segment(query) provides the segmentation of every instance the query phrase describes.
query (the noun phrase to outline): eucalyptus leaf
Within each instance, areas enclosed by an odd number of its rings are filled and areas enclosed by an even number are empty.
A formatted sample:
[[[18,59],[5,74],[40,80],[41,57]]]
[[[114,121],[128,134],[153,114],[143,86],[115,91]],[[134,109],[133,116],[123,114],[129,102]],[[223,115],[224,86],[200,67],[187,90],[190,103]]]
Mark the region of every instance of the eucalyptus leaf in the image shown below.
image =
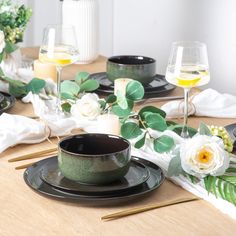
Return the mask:
[[[159,153],[162,153],[170,151],[174,146],[175,144],[173,138],[166,135],[162,135],[161,137],[155,139],[154,142],[154,150]]]
[[[76,76],[75,80],[78,85],[80,85],[85,81],[88,79],[90,74],[86,72],[79,72]]]
[[[71,104],[69,103],[64,103],[60,106],[62,107],[62,111],[69,113],[70,113],[71,109]]]
[[[132,122],[128,122],[124,124],[121,127],[121,134],[124,138],[128,139],[132,139],[137,137],[142,134],[142,131],[136,123]]]
[[[98,101],[100,105],[102,110],[104,110],[106,107],[106,102],[104,100],[100,100]]]
[[[203,123],[201,123],[199,127],[199,134],[202,135],[212,136],[212,134],[210,130],[210,129],[207,127],[208,126]]]
[[[164,118],[166,117],[166,113],[162,110],[156,107],[152,106],[146,106],[144,107],[140,110],[138,114],[139,114],[142,120],[143,120],[145,116],[145,112],[149,112],[158,114],[162,116]]]
[[[116,102],[117,98],[114,94],[110,94],[106,99],[107,104],[108,103],[112,103]]]
[[[79,85],[76,83],[72,81],[66,80],[62,82],[61,85],[61,93],[69,94],[74,97],[75,96],[77,96],[78,92],[79,94],[80,89]]]
[[[26,85],[26,89],[27,93],[30,92],[32,92],[34,94],[39,94],[41,90],[45,87],[46,83],[45,80],[43,80],[38,78],[34,78]]]
[[[128,106],[128,108],[127,109],[123,109],[118,105],[113,105],[111,111],[115,114],[121,118],[124,118],[129,116],[132,112],[133,106],[134,106],[134,102],[130,100],[127,100]]]
[[[4,75],[4,73],[2,69],[1,68],[0,66],[0,77],[3,77]],[[1,63],[1,59],[0,61]],[[1,55],[1,54],[0,53],[0,55]]]
[[[136,101],[142,99],[144,95],[144,89],[141,83],[137,81],[132,81],[128,83],[126,87],[126,97],[131,100]]]
[[[117,93],[117,103],[123,110],[124,108],[124,110],[128,108],[128,104],[126,98],[121,91],[118,90]]]
[[[98,81],[89,79],[84,82],[80,84],[80,92],[86,91],[90,92],[88,91],[93,91],[97,89],[99,86],[99,85]]]
[[[138,149],[142,148],[144,146],[147,133],[148,132],[146,132],[141,139],[140,139],[135,143],[134,147]]]
[[[1,54],[0,52],[0,64],[2,62],[4,55],[3,51]],[[1,77],[1,72],[0,75]]]
[[[179,175],[184,173],[182,172],[184,172],[182,168],[181,163],[180,153],[178,151],[172,158],[170,162],[169,163],[167,174],[168,177],[174,176],[178,176]]]
[[[169,126],[168,129],[171,130],[179,135],[181,135],[182,129],[183,129],[183,125],[171,125],[173,126]],[[191,127],[188,127],[189,136],[192,137],[196,134],[197,134],[197,130]]]
[[[23,96],[27,95],[27,93],[26,86],[24,85],[20,86],[10,83],[9,86],[9,93],[17,98],[19,98]]]
[[[17,49],[18,49],[18,46],[15,44],[8,42],[7,41],[4,49],[7,54],[11,54],[13,52]]]
[[[163,131],[167,129],[167,125],[165,120],[162,116],[158,114],[152,113],[150,114],[149,112],[149,114],[145,116],[145,122],[148,127],[155,130],[159,131]]]
[[[66,100],[67,99],[75,100],[76,98],[76,96],[63,92],[62,94],[61,92],[61,98]]]

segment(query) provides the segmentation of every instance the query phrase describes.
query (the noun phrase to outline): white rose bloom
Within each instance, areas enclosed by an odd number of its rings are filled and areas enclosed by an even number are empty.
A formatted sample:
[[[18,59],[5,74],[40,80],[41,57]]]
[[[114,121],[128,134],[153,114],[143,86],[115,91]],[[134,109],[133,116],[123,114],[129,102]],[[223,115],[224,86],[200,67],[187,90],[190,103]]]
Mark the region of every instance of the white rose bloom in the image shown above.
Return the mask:
[[[5,47],[5,37],[3,31],[0,30],[0,53],[2,53],[2,52]]]
[[[71,114],[79,119],[83,119],[94,120],[101,112],[101,107],[98,101],[99,99],[99,98],[96,94],[88,93],[89,94],[85,94],[80,100],[79,98],[73,106],[72,104],[71,110]]]
[[[215,176],[224,175],[225,171],[229,166],[230,158],[229,153],[224,150],[224,145],[222,140],[215,136],[197,135],[192,138],[187,140],[181,144],[180,148],[180,152],[181,164],[184,171],[190,174],[200,178],[209,175]]]

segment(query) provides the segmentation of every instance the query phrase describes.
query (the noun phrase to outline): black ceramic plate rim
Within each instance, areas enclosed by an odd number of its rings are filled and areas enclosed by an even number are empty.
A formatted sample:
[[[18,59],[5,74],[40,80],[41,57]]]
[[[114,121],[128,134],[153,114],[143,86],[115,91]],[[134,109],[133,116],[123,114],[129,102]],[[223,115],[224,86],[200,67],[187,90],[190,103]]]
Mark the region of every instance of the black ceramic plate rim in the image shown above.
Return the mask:
[[[100,83],[103,78],[106,79],[109,81],[107,77],[106,72],[100,72],[98,73],[90,74],[90,78],[93,79],[98,80],[99,84],[100,84],[100,88],[107,91],[112,91],[112,93],[114,89],[114,85],[111,85],[111,86]],[[156,91],[156,89],[161,88],[169,84],[165,79],[165,77],[164,75],[156,74],[153,78],[154,82],[156,79],[156,81],[160,80],[164,82],[164,84],[155,87],[150,85],[153,81],[148,84],[149,86],[144,86],[144,88],[145,92]],[[98,79],[98,77],[102,77],[102,78]]]
[[[236,127],[236,123],[234,123],[232,124],[226,125],[225,128],[229,134],[231,138],[234,142],[234,148],[236,148],[236,137],[233,132],[235,131]]]
[[[40,173],[40,178],[45,182],[53,187],[58,189],[62,191],[68,191],[76,193],[87,194],[96,194],[96,196],[100,194],[113,193],[117,193],[123,191],[128,191],[139,186],[145,182],[147,181],[150,176],[150,171],[141,163],[135,160],[132,160],[131,165],[132,163],[132,167],[134,170],[136,165],[136,171],[138,167],[143,169],[142,178],[140,175],[140,179],[135,183],[128,186],[122,186],[116,185],[118,186],[111,186],[114,188],[110,190],[108,185],[108,189],[104,189],[107,187],[102,185],[100,190],[99,191],[99,186],[95,186],[95,188],[93,191],[93,185],[91,185],[87,186],[81,183],[75,183],[83,189],[81,190],[64,186],[59,186],[46,178],[45,173],[43,173],[43,168]],[[53,162],[55,160],[51,158],[47,160],[49,165],[53,165],[54,164],[48,162]],[[86,192],[86,187],[88,188]],[[47,163],[44,164],[47,165]]]
[[[38,173],[37,172],[38,176],[36,176],[41,181],[45,187],[50,189],[51,192],[48,191],[48,192],[38,189],[31,185],[27,177],[29,172],[33,169],[31,168],[36,168],[39,164],[41,162],[45,161],[46,159],[36,163],[30,167],[28,167],[25,171],[23,176],[25,181],[28,186],[36,192],[42,194],[42,195],[52,197],[58,199],[68,200],[72,200],[84,202],[99,201],[99,202],[103,201],[116,200],[121,200],[128,199],[141,196],[149,193],[161,186],[164,181],[165,178],[162,169],[157,165],[149,161],[136,157],[131,157],[136,160],[140,162],[148,167],[150,171],[150,177],[147,181],[147,183],[144,183],[142,186],[143,189],[138,191],[136,188],[133,192],[134,193],[127,192],[123,193],[125,194],[109,195],[105,197],[93,197],[75,194],[63,191],[58,190],[43,182],[40,178]],[[151,181],[151,177],[153,178],[157,178],[157,171],[159,172],[159,176],[158,177],[160,179],[157,183],[157,179],[155,179],[155,184],[151,187],[147,186]],[[35,174],[34,173],[34,177],[35,179]]]
[[[148,97],[152,95],[153,96],[157,96],[157,97],[159,96],[167,93],[170,92],[176,88],[176,86],[169,84],[167,84],[167,85],[163,87],[159,90],[158,89],[155,91],[146,91],[144,96],[146,97],[147,95]],[[99,87],[96,91],[101,93],[109,95],[109,94],[113,94],[115,92],[112,90],[104,90],[100,88]]]
[[[0,92],[4,97],[9,104],[5,107],[1,109],[0,110],[0,114],[1,114],[6,111],[13,107],[15,103],[16,100],[15,97],[9,94],[4,92]]]

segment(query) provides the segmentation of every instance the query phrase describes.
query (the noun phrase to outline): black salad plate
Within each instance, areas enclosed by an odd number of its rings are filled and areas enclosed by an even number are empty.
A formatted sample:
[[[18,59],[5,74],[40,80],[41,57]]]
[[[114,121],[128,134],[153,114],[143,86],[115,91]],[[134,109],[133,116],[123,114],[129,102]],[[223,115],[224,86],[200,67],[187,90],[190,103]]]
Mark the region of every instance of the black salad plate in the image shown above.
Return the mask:
[[[48,184],[56,188],[63,190],[70,191],[74,191],[80,193],[87,194],[91,193],[96,194],[101,194],[118,192],[126,190],[129,190],[142,184],[149,178],[150,174],[148,169],[142,164],[134,160],[131,162],[129,171],[124,177],[117,181],[112,182],[112,183],[104,185],[90,185],[82,184],[78,182],[70,180],[64,177],[60,171],[58,166],[58,162],[57,158],[50,158],[45,165],[41,172],[41,179]]]
[[[2,92],[0,92],[0,115],[4,112],[5,112],[14,106],[15,102],[15,97],[9,94]],[[3,95],[3,99],[1,101],[1,99]]]
[[[113,201],[122,200],[128,200],[148,193],[158,188],[162,184],[164,180],[164,176],[163,172],[160,167],[153,163],[143,159],[135,157],[131,157],[133,161],[140,163],[145,166],[148,170],[150,174],[149,178],[142,184],[135,188],[128,190],[124,190],[121,192],[117,192],[97,195],[93,195],[92,193],[88,194],[84,194],[72,191],[61,190],[50,185],[43,181],[40,176],[42,171],[47,165],[49,160],[57,158],[58,157],[52,157],[47,159],[40,161],[29,167],[25,170],[24,175],[24,179],[27,185],[38,193],[42,194],[46,196],[69,201],[76,201],[82,203],[95,203],[102,202],[106,204]]]
[[[168,83],[163,75],[159,75],[157,74],[154,78],[154,79],[151,83],[144,87],[145,93],[145,97],[152,97],[161,96],[165,94],[166,94],[176,88],[175,87],[175,86],[171,84]],[[100,73],[91,74],[89,79],[93,79],[98,81],[100,85],[100,87],[95,91],[102,94],[113,94],[114,92],[114,86],[112,82],[108,80],[106,72],[102,72]]]
[[[225,128],[229,134],[231,138],[234,142],[234,149],[236,149],[236,123],[232,124],[225,126]]]

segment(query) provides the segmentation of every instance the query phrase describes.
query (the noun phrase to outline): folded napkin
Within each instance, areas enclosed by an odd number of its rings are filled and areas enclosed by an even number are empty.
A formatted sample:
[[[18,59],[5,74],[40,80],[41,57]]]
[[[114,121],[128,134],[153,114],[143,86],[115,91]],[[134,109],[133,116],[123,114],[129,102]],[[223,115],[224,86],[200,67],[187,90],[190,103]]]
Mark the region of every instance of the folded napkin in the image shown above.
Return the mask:
[[[222,94],[212,89],[206,89],[198,94],[193,96],[190,103],[189,104],[189,115],[203,116],[223,118],[236,118],[236,96],[235,96],[228,94]],[[175,118],[183,116],[183,111],[184,103],[180,101],[172,101],[165,104],[161,107],[167,114],[168,119],[169,118]]]

